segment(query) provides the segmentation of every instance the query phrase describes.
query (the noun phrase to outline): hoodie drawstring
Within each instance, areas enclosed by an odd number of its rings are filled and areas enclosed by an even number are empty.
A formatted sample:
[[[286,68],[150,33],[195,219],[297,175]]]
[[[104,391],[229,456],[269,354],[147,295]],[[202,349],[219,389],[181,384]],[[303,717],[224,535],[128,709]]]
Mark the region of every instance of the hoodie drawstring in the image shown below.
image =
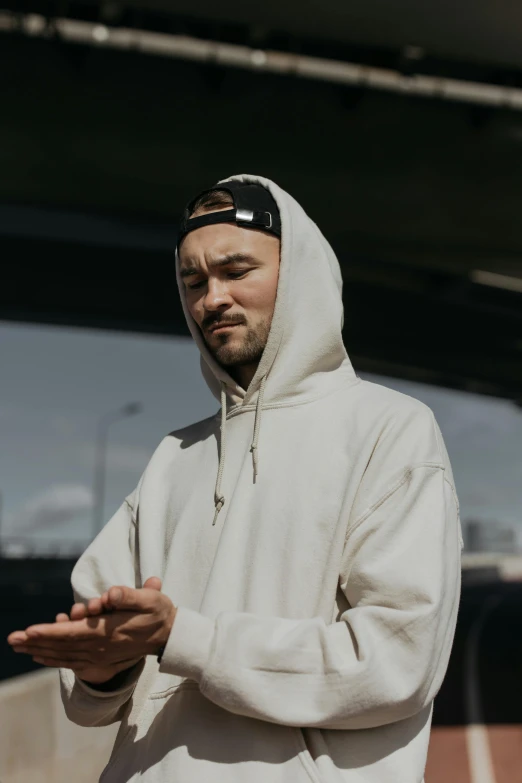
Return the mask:
[[[215,510],[214,518],[212,524],[215,525],[218,515],[222,508],[225,502],[225,498],[221,493],[221,485],[224,468],[225,460],[226,430],[226,416],[227,408],[226,385],[222,381],[221,388],[221,416],[220,439],[220,451],[219,464],[214,494]]]
[[[221,486],[225,463],[226,430],[227,410],[226,384],[222,381],[221,386],[221,416],[220,439],[220,453],[218,470],[214,494],[215,512],[212,525],[215,525],[219,514],[225,503],[225,498],[221,493]],[[253,480],[255,484],[258,473],[258,444],[261,424],[262,410],[266,380],[266,374],[261,380],[256,407],[255,416],[253,437],[250,450],[252,454],[253,466]]]
[[[252,452],[253,466],[253,479],[255,484],[256,482],[258,471],[258,455],[257,453],[260,428],[261,424],[262,408],[266,379],[266,374],[261,380],[256,408],[253,438],[250,450]]]

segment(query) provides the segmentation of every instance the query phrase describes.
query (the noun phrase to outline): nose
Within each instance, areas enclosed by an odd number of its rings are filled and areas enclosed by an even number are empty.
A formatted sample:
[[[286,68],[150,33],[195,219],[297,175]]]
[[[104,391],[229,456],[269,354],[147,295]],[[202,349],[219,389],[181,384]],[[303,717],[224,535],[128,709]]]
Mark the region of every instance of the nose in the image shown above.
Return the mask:
[[[210,278],[207,285],[207,290],[204,299],[204,306],[206,310],[210,312],[228,308],[232,303],[232,298],[229,293],[226,281]]]

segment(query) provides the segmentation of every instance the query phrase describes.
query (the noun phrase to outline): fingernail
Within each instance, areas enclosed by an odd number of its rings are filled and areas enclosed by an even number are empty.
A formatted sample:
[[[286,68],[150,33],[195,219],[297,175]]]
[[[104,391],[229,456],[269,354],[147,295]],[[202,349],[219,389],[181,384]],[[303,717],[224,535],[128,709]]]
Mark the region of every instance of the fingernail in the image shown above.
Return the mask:
[[[122,596],[122,591],[119,589],[115,589],[111,597],[113,598],[113,600],[117,601],[121,600]]]

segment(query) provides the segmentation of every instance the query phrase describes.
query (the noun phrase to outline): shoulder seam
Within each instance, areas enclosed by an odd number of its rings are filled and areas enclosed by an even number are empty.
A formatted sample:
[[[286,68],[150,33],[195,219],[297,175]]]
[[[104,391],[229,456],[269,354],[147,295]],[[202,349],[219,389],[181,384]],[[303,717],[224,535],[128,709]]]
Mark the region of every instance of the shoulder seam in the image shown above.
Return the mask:
[[[431,409],[430,409],[434,426],[434,429],[440,456],[444,459],[445,448],[442,443],[441,439],[442,435],[435,417],[435,415]],[[458,498],[455,487],[453,482],[449,480],[447,473],[445,473],[444,478],[451,488],[454,499],[459,517],[460,515],[460,506]]]
[[[441,435],[440,430],[433,411],[430,407],[429,409],[431,414],[432,422],[434,426],[435,437],[437,442],[437,445],[441,459],[444,460],[444,455],[445,449],[442,445],[441,440]]]
[[[445,474],[445,467],[443,464],[434,462],[422,462],[405,468],[403,473],[389,489],[374,503],[348,528],[345,539],[352,533],[391,496],[402,486],[409,477],[413,471],[419,468],[430,468],[440,470]]]
[[[448,478],[446,473],[445,472],[444,479],[449,485],[452,491],[452,493],[458,514],[460,518],[460,506],[456,490],[453,484]]]

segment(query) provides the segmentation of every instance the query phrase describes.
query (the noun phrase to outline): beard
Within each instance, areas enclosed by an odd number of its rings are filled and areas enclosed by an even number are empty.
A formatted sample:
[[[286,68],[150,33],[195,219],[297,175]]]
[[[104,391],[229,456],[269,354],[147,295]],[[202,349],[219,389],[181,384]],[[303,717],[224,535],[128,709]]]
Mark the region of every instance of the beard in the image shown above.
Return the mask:
[[[243,339],[239,342],[235,342],[233,335],[227,334],[217,335],[220,342],[219,346],[212,345],[205,339],[208,349],[220,365],[227,368],[231,368],[258,363],[262,356],[268,337],[270,326],[270,321],[263,321],[254,328],[243,322],[246,327]],[[227,319],[220,319],[220,322],[225,323]]]

